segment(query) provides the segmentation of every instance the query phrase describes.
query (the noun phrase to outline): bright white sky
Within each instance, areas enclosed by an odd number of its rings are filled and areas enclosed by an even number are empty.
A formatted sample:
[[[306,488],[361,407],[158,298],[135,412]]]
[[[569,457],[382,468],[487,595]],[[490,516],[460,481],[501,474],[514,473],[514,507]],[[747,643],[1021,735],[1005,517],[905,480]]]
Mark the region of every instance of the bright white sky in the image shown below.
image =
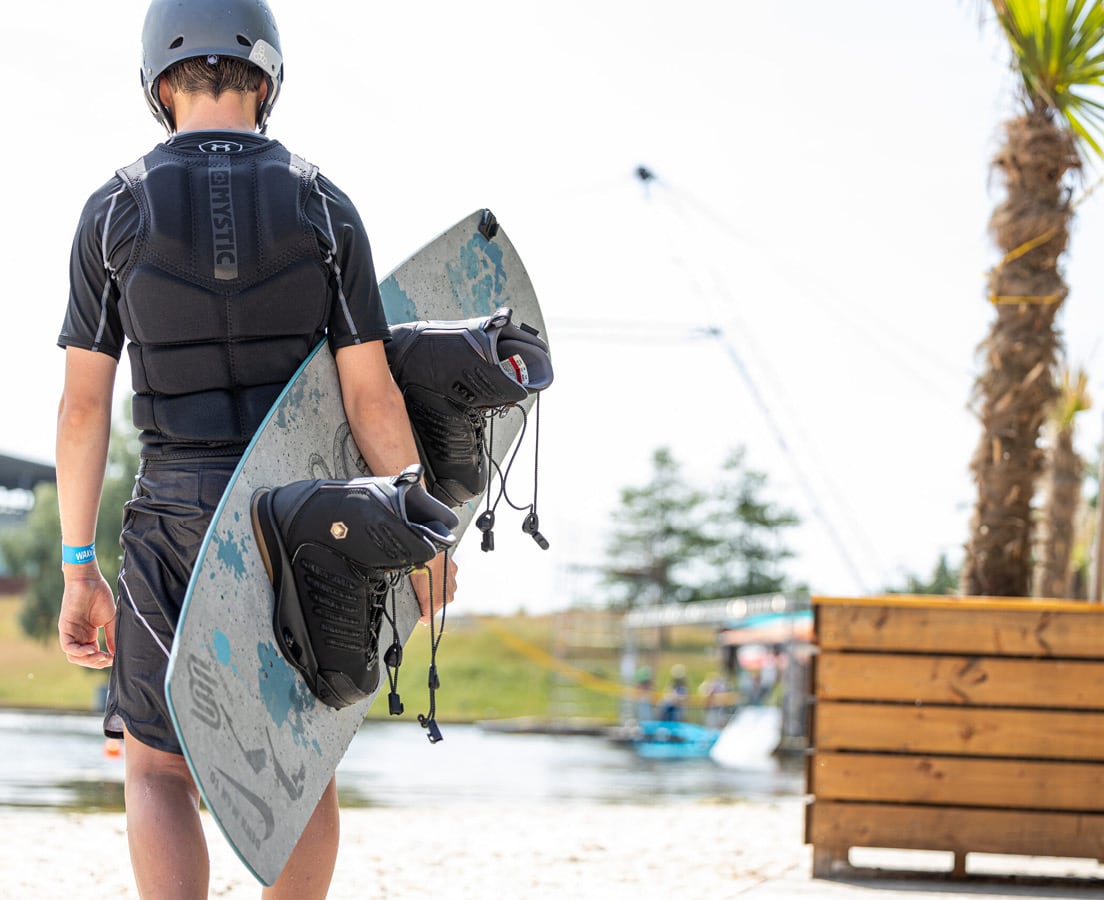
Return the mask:
[[[707,486],[728,448],[746,444],[750,465],[769,474],[769,495],[802,515],[791,572],[821,594],[871,593],[911,572],[927,575],[941,552],[959,559],[974,496],[967,468],[979,431],[966,407],[991,309],[984,299],[984,271],[997,259],[985,229],[999,190],[987,167],[1014,101],[1005,55],[993,25],[978,25],[978,4],[796,1],[783,4],[693,0],[674,6],[649,0],[486,0],[481,4],[271,0],[282,32],[287,78],[269,133],[323,168],[360,205],[381,274],[476,207],[491,207],[523,255],[547,316],[557,380],[544,399],[540,524],[553,549],[545,554],[520,533],[520,518],[500,522],[497,553],[481,554],[474,539],[461,552],[461,601],[471,611],[547,610],[590,600],[588,568],[601,563],[608,517],[622,487],[649,479],[653,449],[664,444]],[[9,287],[1,323],[10,340],[0,363],[6,413],[0,451],[50,460],[63,354],[54,348],[67,294],[67,260],[73,228],[86,195],[163,135],[142,101],[137,78],[144,0],[116,0],[110,5],[61,0],[8,17],[0,76],[9,87],[1,152],[8,185],[0,246]],[[1066,266],[1071,293],[1062,318],[1072,362],[1089,368],[1094,395],[1104,399],[1101,371],[1104,199],[1104,190],[1081,206]],[[1100,411],[1082,415],[1080,448],[1091,455],[1100,436]],[[632,177],[641,163],[660,177],[648,190]],[[700,336],[721,327],[726,340]]]

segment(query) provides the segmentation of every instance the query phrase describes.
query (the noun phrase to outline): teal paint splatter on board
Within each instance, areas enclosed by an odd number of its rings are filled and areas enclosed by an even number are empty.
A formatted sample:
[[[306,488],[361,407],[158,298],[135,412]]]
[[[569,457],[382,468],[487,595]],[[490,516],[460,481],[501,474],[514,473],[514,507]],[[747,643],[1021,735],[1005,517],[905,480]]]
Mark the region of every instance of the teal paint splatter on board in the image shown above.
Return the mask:
[[[499,246],[486,240],[480,235],[476,234],[461,248],[458,260],[445,266],[453,293],[460,305],[463,314],[469,318],[489,315],[506,302],[505,294],[508,275],[503,264],[503,253]]]
[[[295,407],[301,405],[305,389],[305,385],[302,381],[298,380],[291,384],[288,389],[284,400],[281,404],[282,407]]]
[[[233,532],[228,531],[223,535],[215,535],[214,540],[217,545],[217,559],[228,569],[233,573],[236,579],[243,579],[246,575],[245,548],[243,543],[239,543],[234,537]]]
[[[321,756],[321,748],[316,739],[308,738],[303,714],[313,709],[317,701],[304,682],[284,659],[272,643],[258,643],[257,648],[259,663],[258,682],[261,696],[272,721],[278,727],[288,724],[295,744],[305,748],[309,747]]]
[[[307,400],[307,389],[303,378],[298,378],[289,385],[285,393],[272,413],[271,423],[274,423],[276,428],[284,430],[295,424]]]
[[[224,666],[230,664],[231,654],[231,648],[229,639],[223,631],[217,629],[213,632],[212,639],[212,645],[215,656],[218,662]]]
[[[402,288],[398,284],[396,279],[392,275],[379,285],[387,320],[391,323],[398,323],[414,321],[420,318],[415,304]]]
[[[220,630],[216,629],[212,633],[212,639],[210,648],[217,662],[230,671],[236,677],[240,676],[238,670],[232,658],[232,648],[231,643],[227,635]]]
[[[500,297],[506,288],[507,274],[503,262],[503,250],[498,244],[483,241],[482,246],[483,252],[491,264],[493,276],[493,291],[496,298]]]

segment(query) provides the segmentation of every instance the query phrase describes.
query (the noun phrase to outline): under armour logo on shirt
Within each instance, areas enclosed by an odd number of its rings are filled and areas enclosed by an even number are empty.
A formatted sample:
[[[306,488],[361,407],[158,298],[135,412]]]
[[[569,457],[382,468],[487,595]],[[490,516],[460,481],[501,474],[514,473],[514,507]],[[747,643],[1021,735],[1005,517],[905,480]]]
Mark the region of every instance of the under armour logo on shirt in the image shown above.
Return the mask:
[[[223,140],[211,140],[203,143],[199,145],[199,149],[203,152],[208,153],[232,153],[241,152],[245,147],[241,144],[236,142]]]

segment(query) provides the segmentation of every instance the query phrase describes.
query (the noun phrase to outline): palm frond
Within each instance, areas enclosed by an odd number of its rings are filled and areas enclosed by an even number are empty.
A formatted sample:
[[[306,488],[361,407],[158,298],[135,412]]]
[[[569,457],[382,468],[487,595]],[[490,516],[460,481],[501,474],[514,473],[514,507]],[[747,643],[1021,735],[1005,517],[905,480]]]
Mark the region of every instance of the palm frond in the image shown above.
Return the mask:
[[[1088,389],[1088,374],[1082,368],[1074,371],[1067,367],[1063,369],[1060,378],[1059,393],[1051,414],[1051,420],[1057,429],[1062,430],[1071,428],[1078,413],[1091,409],[1092,401]]]
[[[1083,145],[1104,159],[1104,5],[1098,0],[991,0],[994,11],[1011,47],[1014,66],[1022,78],[1025,100],[1032,109],[1047,108],[1062,116]]]

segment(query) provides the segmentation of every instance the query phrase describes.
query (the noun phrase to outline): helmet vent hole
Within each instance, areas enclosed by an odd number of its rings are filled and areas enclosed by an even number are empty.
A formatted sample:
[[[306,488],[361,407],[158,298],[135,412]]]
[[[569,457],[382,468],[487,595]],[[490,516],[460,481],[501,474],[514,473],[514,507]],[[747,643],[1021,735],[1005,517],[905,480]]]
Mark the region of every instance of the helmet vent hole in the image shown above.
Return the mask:
[[[245,47],[251,47],[252,43],[247,37],[241,34],[236,35],[237,42],[241,45]]]
[[[169,44],[169,49],[176,49],[183,45],[184,40],[184,36],[178,36]]]

